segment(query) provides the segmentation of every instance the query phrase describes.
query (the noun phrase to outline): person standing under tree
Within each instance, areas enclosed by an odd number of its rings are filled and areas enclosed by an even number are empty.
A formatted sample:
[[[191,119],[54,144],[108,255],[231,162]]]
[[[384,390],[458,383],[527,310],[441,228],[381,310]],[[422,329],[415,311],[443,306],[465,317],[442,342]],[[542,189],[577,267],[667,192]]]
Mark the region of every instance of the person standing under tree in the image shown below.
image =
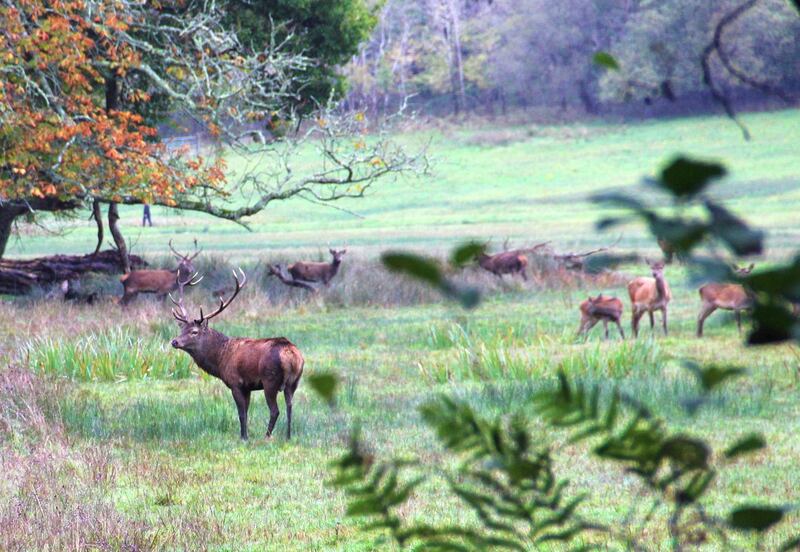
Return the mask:
[[[146,224],[152,227],[152,224],[150,208],[149,204],[144,203],[143,212],[142,226],[144,227]]]

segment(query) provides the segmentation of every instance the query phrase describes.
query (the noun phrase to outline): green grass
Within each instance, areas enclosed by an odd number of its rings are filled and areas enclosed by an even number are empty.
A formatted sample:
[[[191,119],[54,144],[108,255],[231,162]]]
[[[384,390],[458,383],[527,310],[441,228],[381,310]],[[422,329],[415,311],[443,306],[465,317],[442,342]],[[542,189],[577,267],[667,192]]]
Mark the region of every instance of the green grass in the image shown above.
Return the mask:
[[[632,124],[592,124],[561,128],[531,125],[516,128],[519,139],[503,146],[481,145],[483,137],[497,130],[485,127],[465,128],[401,137],[411,147],[433,139],[434,174],[427,179],[380,183],[366,200],[344,200],[336,205],[359,212],[364,218],[299,200],[275,203],[251,220],[252,231],[203,215],[154,208],[155,228],[141,229],[141,208],[122,208],[122,225],[136,252],[163,255],[170,237],[179,247],[190,248],[193,237],[207,250],[239,260],[301,250],[326,256],[328,245],[347,244],[370,256],[388,247],[446,248],[467,236],[493,238],[496,247],[507,237],[520,243],[552,240],[560,250],[611,242],[614,237],[597,234],[592,227],[602,210],[584,201],[591,193],[635,187],[671,156],[681,151],[726,162],[731,176],[714,186],[714,193],[729,199],[729,206],[753,218],[770,231],[770,244],[776,252],[792,250],[800,237],[793,206],[800,200],[795,147],[800,137],[800,110],[743,115],[754,139],[745,143],[738,129],[723,117],[701,117]],[[84,219],[69,223],[66,237],[57,239],[35,227],[25,231],[34,234],[9,244],[8,256],[64,252],[84,253],[95,248],[95,227]],[[652,250],[653,244],[640,229],[626,229],[620,247]],[[312,150],[301,153],[294,169],[298,174],[318,161]],[[231,171],[240,168],[233,159]]]
[[[437,175],[426,181],[385,185],[363,202],[345,204],[368,217],[363,220],[300,202],[281,203],[255,218],[253,233],[204,217],[155,211],[157,227],[142,233],[136,249],[158,255],[173,234],[186,246],[195,235],[218,258],[204,266],[208,270],[228,259],[255,273],[256,258],[314,256],[332,244],[348,243],[342,279],[315,300],[255,278],[235,305],[214,323],[216,328],[232,335],[287,336],[306,355],[306,374],[333,370],[341,379],[336,408],[332,411],[302,382],[294,401],[294,440],[286,442],[283,412],[272,442],[263,439],[268,417],[264,398],[256,393],[251,403],[250,442],[240,443],[234,403],[225,385],[203,374],[168,342],[178,331],[166,307],[145,299],[126,312],[110,302],[91,307],[66,307],[45,301],[0,303],[0,346],[12,363],[34,370],[40,391],[51,401],[40,434],[16,431],[4,450],[15,466],[45,466],[50,458],[61,459],[51,478],[98,503],[97,511],[114,511],[160,549],[265,550],[384,550],[382,535],[364,535],[345,513],[345,499],[326,485],[329,461],[341,452],[355,423],[377,454],[415,455],[434,465],[446,458],[416,413],[419,403],[440,392],[467,398],[481,413],[502,416],[530,408],[531,394],[554,385],[557,370],[622,391],[648,405],[676,429],[708,438],[717,448],[752,430],[765,433],[770,449],[730,465],[713,486],[710,509],[718,514],[745,500],[790,504],[800,501],[796,438],[800,382],[800,352],[790,345],[753,349],[742,346],[731,317],[717,312],[707,321],[705,340],[693,338],[698,297],[683,268],[671,265],[666,272],[673,291],[668,338],[646,326],[638,340],[601,339],[602,327],[596,327],[586,341],[576,338],[579,300],[600,290],[589,280],[554,289],[474,278],[488,293],[483,305],[469,314],[376,271],[375,254],[383,248],[402,247],[438,252],[466,236],[530,243],[552,238],[558,250],[576,250],[612,240],[591,227],[602,211],[582,200],[589,193],[635,184],[674,152],[687,151],[728,161],[732,176],[715,188],[740,214],[770,231],[770,259],[781,258],[800,243],[797,143],[800,136],[800,111],[744,116],[756,139],[743,143],[737,128],[722,118],[684,119],[624,126],[589,125],[582,131],[519,132],[524,139],[502,147],[481,145],[481,129],[463,129],[436,136]],[[563,444],[564,436],[533,422],[541,443],[555,446],[556,472],[571,480],[570,492],[590,494],[583,514],[602,523],[621,519],[638,489],[631,477]],[[683,359],[748,367],[748,377],[731,382],[692,418],[685,405],[699,393]],[[401,514],[407,519],[446,523],[462,519],[440,487],[424,486]],[[93,228],[80,223],[65,238],[33,237],[13,246],[11,255],[90,250]],[[620,247],[653,252],[653,244],[639,228],[625,228]],[[36,496],[0,482],[0,498],[22,500],[36,516]],[[653,550],[668,543],[662,530],[641,535]],[[12,430],[29,418],[26,401],[19,401],[19,414],[9,418]],[[624,288],[603,286],[602,291],[625,297]],[[131,226],[138,211],[125,209],[124,222]],[[219,265],[208,279],[224,282]],[[190,302],[211,300],[198,289]],[[641,267],[627,267],[628,274],[643,274]],[[57,509],[63,517],[78,505]]]

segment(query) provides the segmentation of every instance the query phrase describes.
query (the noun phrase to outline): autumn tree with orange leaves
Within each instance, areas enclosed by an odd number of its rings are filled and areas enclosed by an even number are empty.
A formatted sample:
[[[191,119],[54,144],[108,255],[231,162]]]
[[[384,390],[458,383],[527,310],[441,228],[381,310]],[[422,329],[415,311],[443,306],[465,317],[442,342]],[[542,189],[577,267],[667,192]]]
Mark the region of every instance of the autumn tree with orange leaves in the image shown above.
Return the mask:
[[[234,32],[222,25],[224,11],[211,1],[61,0],[2,0],[0,7],[0,258],[18,217],[33,217],[43,212],[74,213],[107,204],[114,237],[124,253],[124,240],[115,234],[116,205],[145,203],[198,211],[241,223],[271,202],[297,196],[324,202],[347,197],[360,197],[382,176],[426,170],[427,162],[424,152],[409,154],[390,140],[387,133],[372,133],[366,140],[367,122],[361,113],[346,114],[324,106],[302,125],[291,107],[302,84],[296,80],[311,60],[288,49],[292,36],[272,40],[260,50],[243,46]],[[215,142],[202,157],[168,149],[160,139],[154,121],[167,116],[201,123]],[[320,166],[303,175],[291,167],[292,152],[307,141],[319,150]],[[244,156],[247,169],[237,172],[226,171],[225,156]]]

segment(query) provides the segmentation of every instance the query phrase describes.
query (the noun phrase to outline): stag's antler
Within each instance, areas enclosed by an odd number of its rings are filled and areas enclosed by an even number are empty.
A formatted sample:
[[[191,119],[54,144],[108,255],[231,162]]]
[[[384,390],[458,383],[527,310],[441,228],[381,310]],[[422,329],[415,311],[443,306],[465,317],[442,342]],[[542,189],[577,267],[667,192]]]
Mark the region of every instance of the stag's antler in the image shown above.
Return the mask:
[[[198,243],[196,237],[194,240],[195,253],[192,256],[188,258],[189,261],[193,260],[202,252],[202,248],[198,248]]]
[[[231,296],[227,302],[220,296],[220,304],[216,311],[205,317],[201,307],[200,312],[200,319],[195,322],[201,323],[210,319],[218,315],[227,308],[239,293],[246,282],[246,275],[241,268],[238,269],[241,276],[241,281],[234,269],[233,274],[235,282],[235,288]]]
[[[170,239],[168,243],[169,248],[172,253],[179,259],[184,259],[187,257],[186,256],[182,254],[175,249],[174,248],[172,244],[172,239]]]
[[[179,292],[179,299],[177,302],[170,292],[169,294],[170,300],[180,310],[179,314],[173,307],[172,313],[176,320],[182,323],[188,323],[189,316],[184,305],[184,288],[187,286],[191,287],[196,285],[203,279],[203,275],[198,277],[198,272],[191,276],[185,281],[180,281],[180,271],[177,271],[176,280]]]

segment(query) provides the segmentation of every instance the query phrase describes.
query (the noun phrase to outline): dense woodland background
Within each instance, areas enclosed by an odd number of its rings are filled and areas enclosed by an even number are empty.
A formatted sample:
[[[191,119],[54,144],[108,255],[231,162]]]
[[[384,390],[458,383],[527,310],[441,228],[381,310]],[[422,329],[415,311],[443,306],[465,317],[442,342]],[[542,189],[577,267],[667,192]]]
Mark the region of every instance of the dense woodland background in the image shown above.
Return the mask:
[[[499,114],[513,108],[541,108],[550,117],[623,109],[629,113],[645,115],[710,108],[710,99],[700,63],[704,48],[713,40],[715,27],[724,16],[745,3],[754,5],[721,36],[724,53],[756,82],[791,93],[800,91],[800,20],[787,0],[748,2],[725,0],[566,0],[555,2],[544,0],[386,0],[371,38],[344,70],[350,84],[348,104],[378,111],[392,109],[403,96],[414,95],[415,105],[432,114],[468,112]],[[717,61],[711,65],[713,76],[734,99],[746,100],[749,106],[764,105],[770,97],[732,77]],[[598,51],[609,51],[619,62],[622,71],[610,72],[587,62]]]

